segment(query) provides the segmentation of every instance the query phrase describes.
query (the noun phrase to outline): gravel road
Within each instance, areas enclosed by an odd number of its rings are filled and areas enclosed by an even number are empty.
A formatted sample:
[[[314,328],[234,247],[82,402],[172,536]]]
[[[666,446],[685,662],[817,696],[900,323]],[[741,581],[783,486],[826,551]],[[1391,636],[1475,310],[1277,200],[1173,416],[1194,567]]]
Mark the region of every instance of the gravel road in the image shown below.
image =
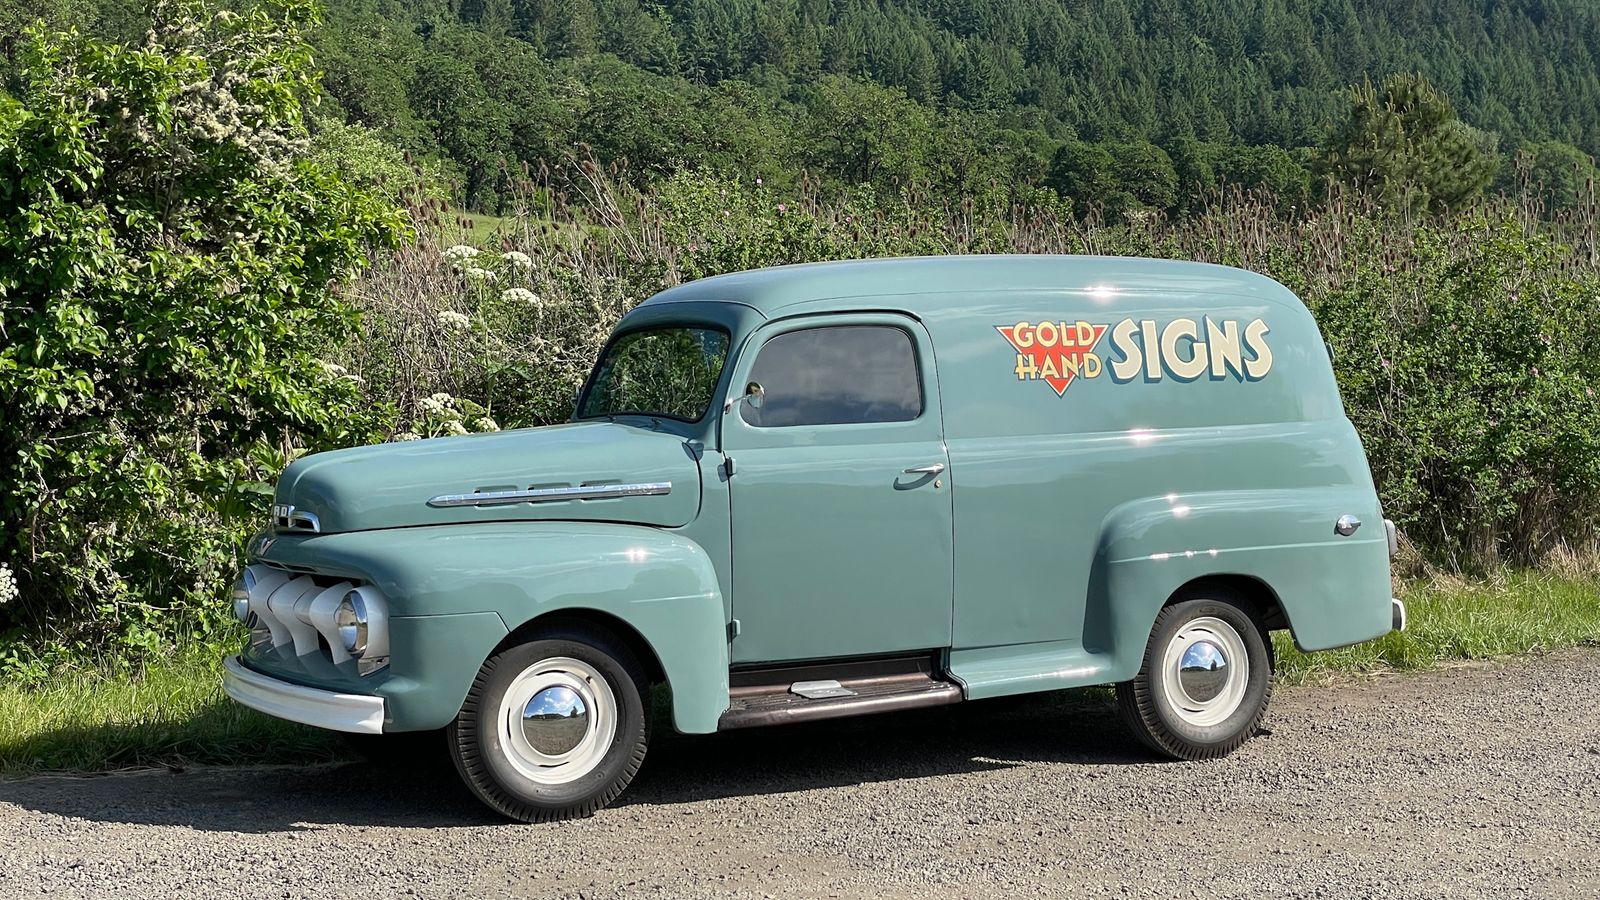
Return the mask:
[[[1280,690],[1264,733],[1225,761],[1154,763],[1123,733],[1102,693],[978,702],[902,715],[693,738],[661,734],[640,776],[619,805],[584,821],[545,826],[503,825],[482,813],[449,773],[378,776],[362,765],[33,779],[0,783],[0,895],[113,897],[613,897],[771,896],[908,898],[1013,896],[1600,897],[1600,648],[1513,662]]]

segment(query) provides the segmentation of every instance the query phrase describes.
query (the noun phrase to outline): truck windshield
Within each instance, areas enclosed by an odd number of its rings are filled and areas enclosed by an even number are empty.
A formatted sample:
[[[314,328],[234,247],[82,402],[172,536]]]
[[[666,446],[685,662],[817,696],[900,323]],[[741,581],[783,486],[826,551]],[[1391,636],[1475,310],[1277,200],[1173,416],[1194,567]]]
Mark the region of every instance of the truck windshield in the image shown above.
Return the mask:
[[[578,419],[631,414],[663,417],[693,422],[703,418],[712,400],[728,352],[729,336],[725,331],[699,327],[662,327],[629,332],[614,340],[602,357],[578,411]]]

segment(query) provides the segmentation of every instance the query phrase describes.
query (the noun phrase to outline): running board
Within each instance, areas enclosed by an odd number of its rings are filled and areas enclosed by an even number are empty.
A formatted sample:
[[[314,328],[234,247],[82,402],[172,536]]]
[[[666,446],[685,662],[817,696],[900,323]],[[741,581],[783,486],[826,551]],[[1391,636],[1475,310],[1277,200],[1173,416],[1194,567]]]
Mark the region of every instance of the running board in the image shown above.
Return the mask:
[[[719,719],[719,730],[813,721],[904,709],[937,706],[959,702],[964,698],[961,687],[936,675],[931,655],[890,659],[823,663],[733,673],[729,708]]]

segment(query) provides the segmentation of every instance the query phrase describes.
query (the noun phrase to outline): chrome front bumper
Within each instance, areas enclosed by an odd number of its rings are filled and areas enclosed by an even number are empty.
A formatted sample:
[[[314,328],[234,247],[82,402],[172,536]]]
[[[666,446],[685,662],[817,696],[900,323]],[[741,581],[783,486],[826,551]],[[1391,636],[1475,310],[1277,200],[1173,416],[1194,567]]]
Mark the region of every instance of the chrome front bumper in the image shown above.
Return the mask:
[[[259,673],[244,666],[236,656],[224,659],[223,689],[236,702],[275,717],[329,730],[365,734],[382,734],[385,715],[385,700],[379,696],[333,692],[290,683]]]
[[[1402,601],[1397,598],[1391,598],[1392,628],[1393,631],[1401,631],[1405,630],[1407,622],[1406,610]]]

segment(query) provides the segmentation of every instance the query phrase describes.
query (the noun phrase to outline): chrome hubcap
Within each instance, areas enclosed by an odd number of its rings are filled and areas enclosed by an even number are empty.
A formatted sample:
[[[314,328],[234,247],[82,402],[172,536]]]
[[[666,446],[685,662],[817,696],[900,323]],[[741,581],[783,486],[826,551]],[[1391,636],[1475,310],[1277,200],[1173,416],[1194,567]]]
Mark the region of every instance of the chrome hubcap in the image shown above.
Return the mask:
[[[565,686],[556,686],[542,690],[529,700],[524,709],[522,727],[529,744],[540,753],[554,757],[569,753],[581,742],[589,727],[588,708],[576,692]]]
[[[1225,721],[1241,706],[1249,680],[1249,660],[1243,639],[1232,625],[1217,617],[1200,617],[1185,624],[1168,644],[1163,654],[1161,669],[1166,695],[1175,714],[1188,724],[1199,727],[1210,727]]]
[[[1189,646],[1180,660],[1178,682],[1184,694],[1198,702],[1211,701],[1221,693],[1227,682],[1227,659],[1221,648],[1210,640],[1199,640]]]
[[[497,717],[500,744],[508,761],[523,776],[542,785],[570,783],[596,769],[610,748],[617,729],[618,705],[606,679],[590,665],[574,658],[556,657],[537,662],[517,676],[502,698]]]

